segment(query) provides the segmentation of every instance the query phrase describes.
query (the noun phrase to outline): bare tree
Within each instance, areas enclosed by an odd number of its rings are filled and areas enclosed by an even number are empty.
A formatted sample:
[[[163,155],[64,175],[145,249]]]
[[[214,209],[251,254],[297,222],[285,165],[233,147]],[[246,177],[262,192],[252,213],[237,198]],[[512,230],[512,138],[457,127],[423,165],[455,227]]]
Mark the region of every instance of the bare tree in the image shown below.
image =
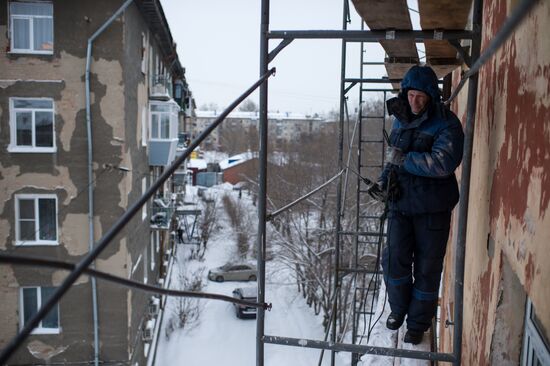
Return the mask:
[[[256,112],[260,109],[259,108],[256,102],[255,102],[251,99],[246,99],[244,102],[243,101],[239,107],[240,112],[241,111],[250,112]]]
[[[193,251],[192,255],[192,259],[197,259],[202,261],[206,252],[207,246],[210,239],[212,235],[215,231],[218,226],[218,220],[219,218],[217,208],[218,202],[217,198],[209,200],[203,200],[203,207],[202,214],[199,220],[199,231],[200,239],[199,245],[197,249]]]
[[[174,310],[174,315],[176,320],[175,324],[178,328],[187,329],[189,330],[198,325],[201,311],[199,299],[186,297],[180,297],[175,299],[176,303]],[[180,272],[178,278],[179,290],[201,292],[204,286],[203,282],[204,267],[201,268],[191,273],[186,273],[180,265]]]

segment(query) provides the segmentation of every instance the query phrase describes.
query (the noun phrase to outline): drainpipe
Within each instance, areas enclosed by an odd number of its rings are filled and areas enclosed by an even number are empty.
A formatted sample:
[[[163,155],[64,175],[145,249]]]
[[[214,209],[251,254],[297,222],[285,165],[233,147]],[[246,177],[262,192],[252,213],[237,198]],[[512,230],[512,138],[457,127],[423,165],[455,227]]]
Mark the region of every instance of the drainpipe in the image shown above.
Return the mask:
[[[93,204],[94,198],[93,181],[94,183],[93,172],[93,161],[92,138],[91,118],[90,107],[90,71],[91,61],[92,43],[127,7],[131,4],[133,0],[128,0],[88,39],[87,46],[87,56],[86,61],[85,84],[86,112],[87,136],[87,141],[88,151],[87,156],[88,178],[88,201],[89,211],[88,215],[89,233],[89,252],[94,248],[94,208]],[[99,366],[99,332],[97,287],[95,277],[91,277],[93,314],[94,340],[94,365]],[[95,268],[95,263],[92,263],[90,267]]]

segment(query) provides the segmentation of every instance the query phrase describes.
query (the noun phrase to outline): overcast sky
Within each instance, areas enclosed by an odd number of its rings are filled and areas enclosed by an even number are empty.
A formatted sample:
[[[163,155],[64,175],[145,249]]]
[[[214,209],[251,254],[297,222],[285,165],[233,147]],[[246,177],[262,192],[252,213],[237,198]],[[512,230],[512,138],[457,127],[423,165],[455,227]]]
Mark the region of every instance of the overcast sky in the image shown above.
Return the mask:
[[[210,103],[215,103],[220,107],[227,106],[259,78],[259,64],[260,0],[161,0],[174,39],[176,43],[181,63],[186,69],[186,75],[198,107]],[[277,68],[277,74],[269,79],[269,110],[283,112],[322,113],[339,108],[339,90],[341,66],[341,40],[295,40],[276,57],[268,66]],[[342,0],[272,0],[270,10],[270,30],[321,29],[342,30]],[[359,44],[349,44],[347,77],[359,77]],[[372,61],[382,61],[384,55],[380,45],[371,45],[368,53]],[[360,23],[352,5],[352,20],[351,29],[359,29]],[[371,76],[381,76],[385,73],[383,68],[372,71]],[[274,48],[280,41],[274,39],[270,44],[270,49]],[[255,102],[259,99],[257,91],[252,97]],[[357,92],[349,97],[355,102]]]

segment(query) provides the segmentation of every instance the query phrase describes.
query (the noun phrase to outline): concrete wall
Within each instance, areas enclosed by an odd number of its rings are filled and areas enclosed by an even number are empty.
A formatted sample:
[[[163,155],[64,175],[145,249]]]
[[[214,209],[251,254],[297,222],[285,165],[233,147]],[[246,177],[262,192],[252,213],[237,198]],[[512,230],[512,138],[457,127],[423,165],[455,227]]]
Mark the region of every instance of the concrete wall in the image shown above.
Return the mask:
[[[87,40],[118,8],[123,2],[107,0],[89,1],[55,0],[54,5],[54,54],[47,56],[7,54],[7,6],[0,6],[0,147],[0,250],[11,253],[50,257],[75,263],[88,251],[87,146],[84,75]],[[141,72],[142,33],[148,33],[145,22],[134,4],[124,14],[112,23],[94,43],[91,73],[91,87],[95,189],[95,239],[99,239],[142,193],[141,181],[144,176],[150,184],[146,150],[142,145],[142,106],[147,106],[147,76]],[[147,304],[147,295],[98,281],[101,355],[100,359],[107,364],[143,360],[140,329]],[[58,335],[31,336],[9,362],[15,364],[40,362],[28,352],[31,347],[49,346],[55,349],[67,348],[53,358],[52,362],[87,361],[93,360],[93,341],[91,287],[88,277],[82,277],[60,302],[60,323],[63,331]],[[55,129],[57,152],[36,154],[8,153],[9,135],[9,96],[26,97],[52,97],[55,104]],[[56,193],[58,198],[58,228],[60,245],[15,247],[14,197],[15,193]],[[65,276],[63,272],[22,267],[0,265],[0,322],[0,349],[14,336],[19,328],[19,287],[34,285],[59,285]],[[134,266],[149,246],[149,223],[138,214],[102,254],[97,262],[97,269],[123,277],[144,280],[144,270],[150,270],[150,264]],[[155,281],[160,259],[148,277],[150,282]],[[108,165],[127,167],[129,172],[104,168]],[[154,36],[148,36],[149,42],[154,42]]]
[[[466,253],[463,344],[463,365],[518,364],[521,351],[526,296],[531,299],[546,340],[550,339],[550,313],[547,306],[550,301],[550,252],[547,247],[550,240],[550,214],[548,204],[550,197],[550,44],[546,35],[550,22],[550,3],[543,1],[538,3],[524,22],[498,52],[482,69],[480,73],[471,184]],[[511,13],[516,2],[503,0],[488,0],[484,3],[482,52]],[[448,319],[447,308],[452,316],[453,305],[453,255],[446,258],[442,307],[442,324]],[[442,348],[449,352],[452,348],[452,327],[442,329]],[[466,90],[453,107],[465,122]],[[456,230],[454,226],[451,243],[455,242]]]

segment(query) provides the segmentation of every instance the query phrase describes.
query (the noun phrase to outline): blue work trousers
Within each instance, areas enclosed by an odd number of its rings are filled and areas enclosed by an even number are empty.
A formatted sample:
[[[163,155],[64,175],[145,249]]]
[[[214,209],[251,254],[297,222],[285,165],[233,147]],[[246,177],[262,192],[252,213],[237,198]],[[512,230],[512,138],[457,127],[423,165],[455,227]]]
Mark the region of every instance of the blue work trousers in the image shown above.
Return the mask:
[[[391,311],[400,315],[407,315],[407,328],[425,332],[429,328],[436,312],[443,262],[449,234],[451,212],[444,212],[414,215],[408,215],[392,210],[389,215],[387,244],[384,250],[382,262]]]

